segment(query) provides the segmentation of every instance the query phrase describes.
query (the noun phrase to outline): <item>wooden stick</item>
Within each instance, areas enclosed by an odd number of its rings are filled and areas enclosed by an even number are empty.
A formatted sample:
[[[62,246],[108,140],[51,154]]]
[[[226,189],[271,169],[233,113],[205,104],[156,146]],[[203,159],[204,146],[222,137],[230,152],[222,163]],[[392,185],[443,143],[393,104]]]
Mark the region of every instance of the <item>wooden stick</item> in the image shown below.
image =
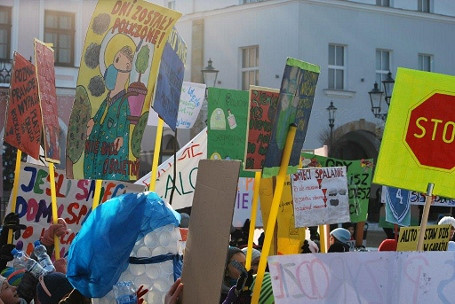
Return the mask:
[[[157,126],[155,143],[153,159],[151,176],[150,177],[149,191],[155,191],[155,187],[157,175],[159,156],[161,147],[161,143],[164,121],[160,118],[158,118],[158,122]],[[175,187],[175,184],[172,186]]]
[[[427,188],[425,203],[424,210],[422,216],[419,234],[418,244],[417,247],[417,251],[423,251],[424,236],[425,236],[426,229],[430,207],[433,201],[433,196],[432,196],[434,185],[433,183],[428,183]]]
[[[15,213],[16,209],[17,197],[18,190],[20,179],[20,168],[21,164],[22,152],[20,149],[17,149],[16,161],[15,166],[15,171],[13,187],[12,192],[11,203],[12,201],[11,208],[11,212]],[[12,245],[13,241],[13,230],[9,228],[7,243]]]

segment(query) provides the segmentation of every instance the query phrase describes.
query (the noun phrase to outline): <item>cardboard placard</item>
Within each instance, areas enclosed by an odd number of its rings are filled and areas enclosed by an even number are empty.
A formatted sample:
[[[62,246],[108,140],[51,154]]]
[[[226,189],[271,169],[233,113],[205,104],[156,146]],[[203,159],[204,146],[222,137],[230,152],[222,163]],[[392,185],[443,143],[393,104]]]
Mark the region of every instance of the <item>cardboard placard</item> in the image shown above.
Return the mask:
[[[182,276],[182,281],[184,285],[182,303],[188,304],[213,303],[219,303],[229,241],[232,217],[233,213],[239,173],[241,161],[215,160],[200,160],[199,165],[199,170],[191,215],[184,259],[184,264]]]
[[[426,251],[446,251],[448,243],[450,236],[450,229],[451,225],[447,224],[448,225],[430,225],[426,226],[426,231],[424,239],[423,250]],[[420,226],[413,226],[409,227],[401,227],[400,230],[398,240],[397,251],[415,251],[417,248],[418,237],[420,230]]]

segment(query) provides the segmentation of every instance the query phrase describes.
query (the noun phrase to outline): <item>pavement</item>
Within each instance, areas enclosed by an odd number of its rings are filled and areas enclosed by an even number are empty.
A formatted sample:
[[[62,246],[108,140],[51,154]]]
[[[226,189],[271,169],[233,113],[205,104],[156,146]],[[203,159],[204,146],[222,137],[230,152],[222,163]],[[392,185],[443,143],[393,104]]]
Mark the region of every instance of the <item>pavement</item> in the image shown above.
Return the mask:
[[[366,239],[366,247],[369,251],[376,250],[379,246],[382,241],[387,238],[386,234],[382,228],[378,226],[378,223],[369,223]]]

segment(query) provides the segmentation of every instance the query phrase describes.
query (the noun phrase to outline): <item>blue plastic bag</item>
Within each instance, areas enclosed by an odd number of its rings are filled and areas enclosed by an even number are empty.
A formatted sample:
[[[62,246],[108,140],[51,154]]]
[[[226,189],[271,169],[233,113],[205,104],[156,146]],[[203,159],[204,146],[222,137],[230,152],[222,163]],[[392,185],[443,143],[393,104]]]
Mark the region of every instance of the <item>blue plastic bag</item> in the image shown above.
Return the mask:
[[[123,271],[128,267],[128,260],[136,241],[155,229],[170,224],[179,225],[181,215],[170,208],[153,192],[144,193],[129,193],[113,198],[98,206],[88,217],[73,241],[69,249],[67,271],[67,278],[73,286],[86,297],[95,298],[103,297],[111,290]]]

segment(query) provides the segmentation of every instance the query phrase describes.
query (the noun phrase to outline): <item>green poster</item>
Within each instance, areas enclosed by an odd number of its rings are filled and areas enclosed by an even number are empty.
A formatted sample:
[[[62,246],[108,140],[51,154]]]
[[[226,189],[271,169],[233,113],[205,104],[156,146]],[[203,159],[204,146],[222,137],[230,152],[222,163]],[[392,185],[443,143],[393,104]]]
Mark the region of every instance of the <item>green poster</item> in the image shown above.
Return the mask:
[[[243,161],[244,157],[246,140],[246,133],[249,105],[249,95],[248,91],[244,91],[215,88],[208,88],[208,113],[207,120],[208,126],[207,137],[207,158],[212,159],[230,159]],[[240,177],[254,177],[254,172],[248,172],[241,170]]]
[[[302,167],[325,167],[346,166],[348,180],[349,200],[349,209],[351,222],[355,223],[362,222],[367,220],[369,199],[373,168],[373,159],[351,160],[343,160],[315,155],[308,153],[301,153]]]

